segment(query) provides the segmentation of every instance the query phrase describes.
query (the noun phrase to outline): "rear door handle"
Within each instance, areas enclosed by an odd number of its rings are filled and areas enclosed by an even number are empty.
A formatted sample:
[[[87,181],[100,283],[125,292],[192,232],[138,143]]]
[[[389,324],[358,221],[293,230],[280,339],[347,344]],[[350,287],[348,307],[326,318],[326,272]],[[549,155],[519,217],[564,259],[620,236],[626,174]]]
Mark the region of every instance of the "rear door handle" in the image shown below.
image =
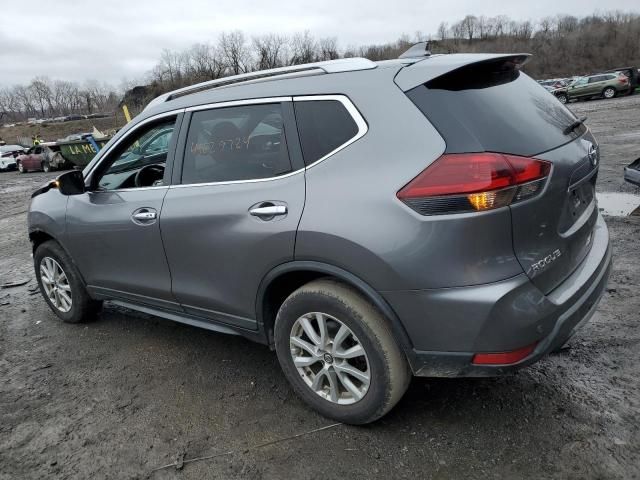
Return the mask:
[[[271,217],[281,215],[285,215],[287,212],[287,207],[284,205],[269,205],[267,206],[263,206],[255,207],[249,210],[249,212],[252,216],[265,217]]]

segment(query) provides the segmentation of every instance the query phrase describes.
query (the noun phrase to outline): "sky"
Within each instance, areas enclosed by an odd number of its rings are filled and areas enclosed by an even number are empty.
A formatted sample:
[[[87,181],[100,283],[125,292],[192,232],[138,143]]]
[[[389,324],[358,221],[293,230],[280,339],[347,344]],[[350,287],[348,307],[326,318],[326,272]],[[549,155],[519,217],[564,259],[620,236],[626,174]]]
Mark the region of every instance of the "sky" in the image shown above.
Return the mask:
[[[535,0],[457,0],[449,1],[401,0],[323,0],[314,2],[307,0],[100,0],[0,0],[0,87],[29,82],[33,77],[38,76],[82,82],[92,79],[118,86],[124,80],[141,80],[156,63],[163,49],[182,50],[196,43],[215,42],[222,31],[242,30],[248,36],[270,33],[291,34],[308,30],[316,37],[336,37],[340,47],[394,41],[403,33],[412,34],[417,31],[435,34],[440,21],[454,23],[468,14],[492,16],[504,14],[518,20],[536,20],[546,16],[566,13],[582,16],[605,10],[640,11],[638,0]]]

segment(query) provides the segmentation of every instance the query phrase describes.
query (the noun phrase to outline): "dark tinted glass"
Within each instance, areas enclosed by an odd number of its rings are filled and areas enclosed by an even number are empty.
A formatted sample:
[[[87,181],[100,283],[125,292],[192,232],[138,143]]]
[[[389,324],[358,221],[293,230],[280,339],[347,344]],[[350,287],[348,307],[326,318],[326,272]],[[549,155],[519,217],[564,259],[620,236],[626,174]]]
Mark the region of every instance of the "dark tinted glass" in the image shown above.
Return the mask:
[[[317,101],[294,101],[297,124],[305,163],[308,165],[318,160],[345,143],[357,134],[358,128],[354,120],[341,102],[333,100],[325,100]]]
[[[291,171],[284,130],[282,113],[280,103],[223,108],[194,112],[190,124],[183,164],[182,183],[187,184],[256,179],[274,177]]]
[[[529,156],[555,148],[572,140],[580,131],[563,134],[564,129],[577,118],[551,94],[528,76],[516,70],[496,70],[489,65],[470,68],[462,68],[406,92],[408,96],[431,122],[447,142],[447,153],[490,151]]]

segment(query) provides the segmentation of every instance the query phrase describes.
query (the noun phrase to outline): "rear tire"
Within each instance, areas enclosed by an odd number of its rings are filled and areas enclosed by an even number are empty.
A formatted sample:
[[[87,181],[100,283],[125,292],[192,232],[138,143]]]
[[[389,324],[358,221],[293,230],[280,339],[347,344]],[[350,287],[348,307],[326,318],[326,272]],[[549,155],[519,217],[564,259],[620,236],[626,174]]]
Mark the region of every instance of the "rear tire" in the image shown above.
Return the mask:
[[[77,323],[93,319],[98,314],[103,302],[90,299],[78,270],[72,260],[57,242],[50,240],[39,245],[34,254],[34,264],[37,281],[44,299],[55,314],[65,322],[70,323]]]
[[[615,97],[616,96],[616,92],[615,88],[611,87],[608,87],[603,90],[602,95],[605,99],[610,99]]]
[[[379,311],[353,288],[330,279],[320,279],[308,283],[291,294],[283,303],[277,315],[274,332],[276,350],[280,364],[286,377],[298,395],[313,408],[323,415],[340,422],[352,424],[364,424],[372,422],[386,414],[401,398],[409,385],[411,373],[404,355],[393,336],[388,322]],[[326,326],[323,335],[318,314]],[[311,324],[312,335],[306,335]]]
[[[568,102],[568,98],[566,94],[559,94],[555,96],[559,99],[558,100],[563,104],[565,104]]]

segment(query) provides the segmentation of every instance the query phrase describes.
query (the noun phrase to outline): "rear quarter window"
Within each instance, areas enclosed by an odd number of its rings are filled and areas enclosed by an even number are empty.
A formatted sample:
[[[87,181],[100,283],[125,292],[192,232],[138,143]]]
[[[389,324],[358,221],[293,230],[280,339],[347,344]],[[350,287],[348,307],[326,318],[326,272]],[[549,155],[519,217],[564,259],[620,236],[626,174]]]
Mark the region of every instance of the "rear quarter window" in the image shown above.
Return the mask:
[[[358,125],[342,103],[337,100],[306,100],[294,102],[296,119],[305,164],[309,165],[321,159],[345,144],[355,137],[359,131]]]
[[[577,128],[577,133],[564,134],[564,129],[576,120],[575,116],[551,94],[527,75],[517,70],[495,71],[489,66],[474,64],[436,78],[406,92],[409,97],[445,139],[447,153],[479,152],[484,151],[499,152],[525,156],[530,156],[547,151],[569,142],[582,132]]]

